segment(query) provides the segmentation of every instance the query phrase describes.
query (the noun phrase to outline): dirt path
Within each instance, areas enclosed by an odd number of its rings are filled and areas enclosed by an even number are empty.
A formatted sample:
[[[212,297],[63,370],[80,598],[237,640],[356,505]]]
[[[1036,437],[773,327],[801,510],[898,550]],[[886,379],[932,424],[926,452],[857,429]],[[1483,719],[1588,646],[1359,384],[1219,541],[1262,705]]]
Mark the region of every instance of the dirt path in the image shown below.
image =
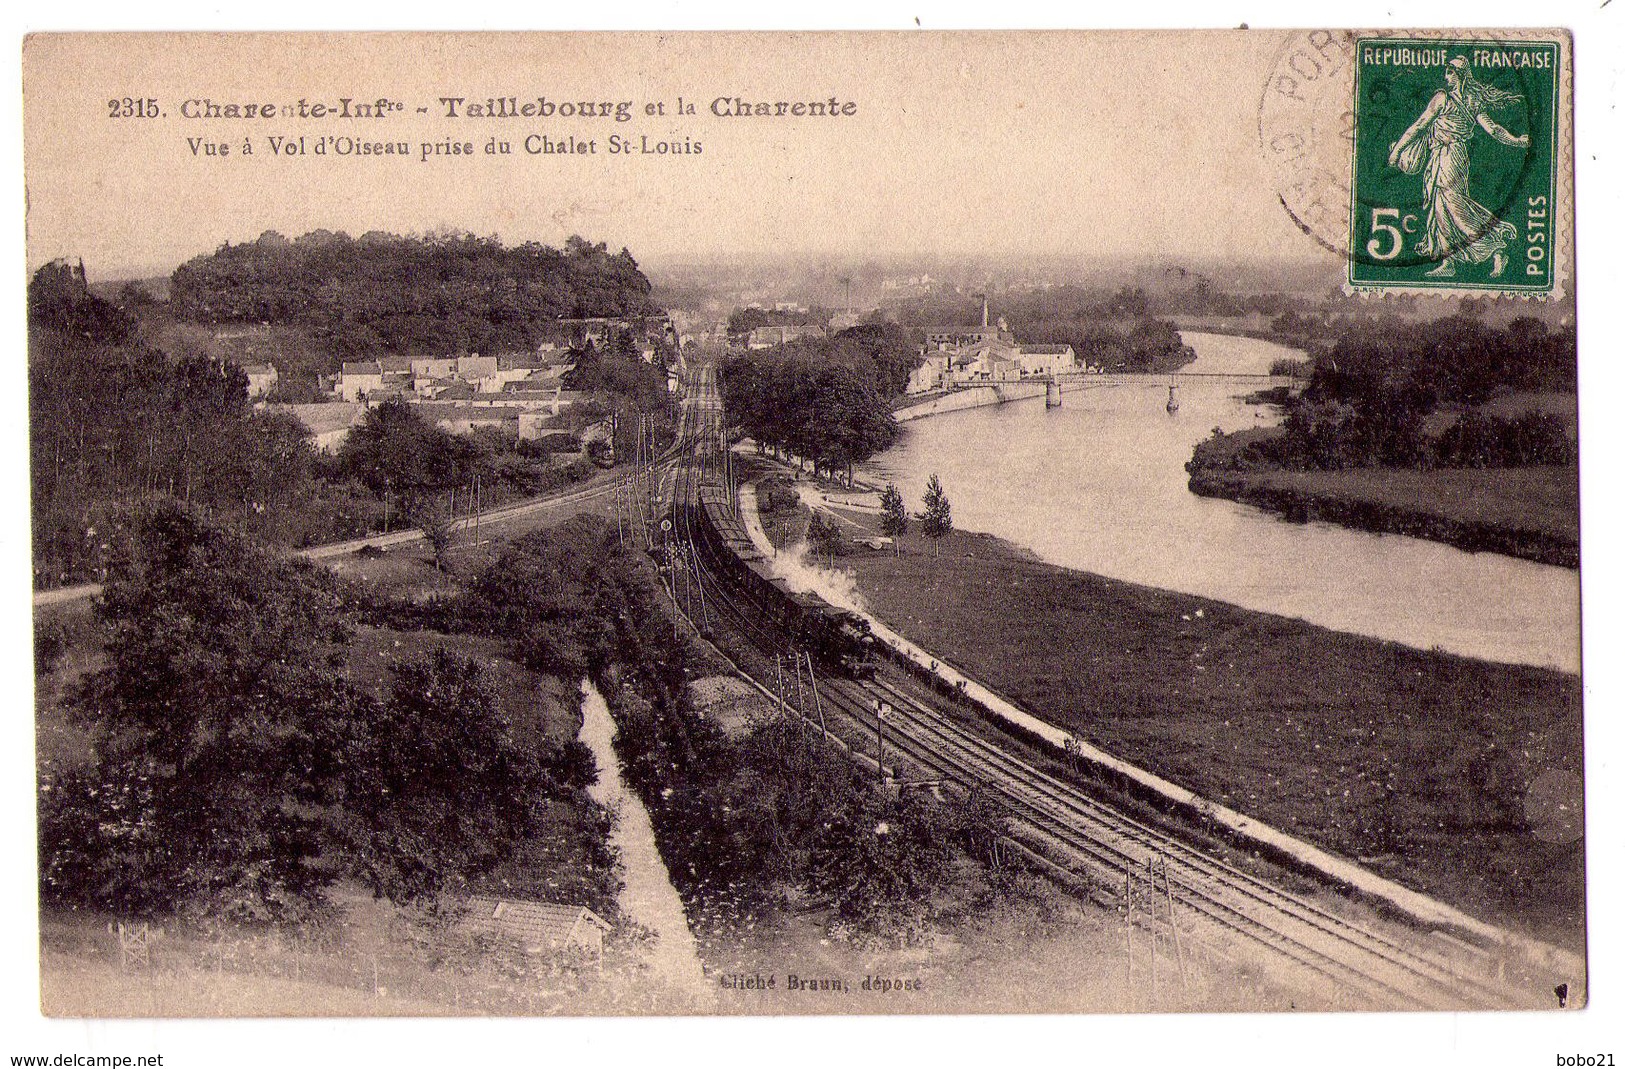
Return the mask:
[[[646,954],[653,978],[673,994],[678,1012],[715,1012],[715,991],[703,972],[696,941],[689,929],[682,902],[657,851],[649,815],[641,801],[624,786],[612,744],[616,729],[602,695],[589,683],[584,682],[582,741],[592,750],[600,771],[598,782],[589,790],[594,799],[615,811],[618,817],[610,839],[623,861],[625,885],[618,901],[629,918],[656,933],[656,941]]]

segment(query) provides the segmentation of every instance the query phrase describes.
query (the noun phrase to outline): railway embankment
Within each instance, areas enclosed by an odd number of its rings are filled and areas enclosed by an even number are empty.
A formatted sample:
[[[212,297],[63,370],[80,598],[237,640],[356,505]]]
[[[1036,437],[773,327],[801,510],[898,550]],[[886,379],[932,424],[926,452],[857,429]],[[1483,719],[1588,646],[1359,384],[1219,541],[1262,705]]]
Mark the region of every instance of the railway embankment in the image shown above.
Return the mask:
[[[974,700],[1014,733],[1071,752],[1107,778],[1255,849],[1426,924],[1496,942],[1561,969],[1576,969],[1583,938],[1583,852],[1578,842],[1542,827],[1524,811],[1529,784],[1578,772],[1562,763],[1579,750],[1579,681],[1561,673],[1488,664],[1333,632],[1297,621],[1046,565],[997,538],[959,532],[945,540],[940,560],[916,540],[905,537],[902,554],[860,554],[842,560],[862,609],[897,657]]]

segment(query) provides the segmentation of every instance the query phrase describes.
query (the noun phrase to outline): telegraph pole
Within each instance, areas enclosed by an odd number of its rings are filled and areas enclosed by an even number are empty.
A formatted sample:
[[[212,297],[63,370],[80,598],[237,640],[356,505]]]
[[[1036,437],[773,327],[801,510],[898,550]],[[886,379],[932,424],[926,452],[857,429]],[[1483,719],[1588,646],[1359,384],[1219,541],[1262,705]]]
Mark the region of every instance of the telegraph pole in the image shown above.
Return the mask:
[[[809,679],[815,706],[820,724],[821,735],[827,743],[828,734],[813,667],[813,663],[810,652],[805,654]]]
[[[877,749],[876,761],[877,765],[877,777],[882,783],[885,779],[885,773],[883,759],[883,726],[888,710],[886,703],[877,698],[874,703]]]

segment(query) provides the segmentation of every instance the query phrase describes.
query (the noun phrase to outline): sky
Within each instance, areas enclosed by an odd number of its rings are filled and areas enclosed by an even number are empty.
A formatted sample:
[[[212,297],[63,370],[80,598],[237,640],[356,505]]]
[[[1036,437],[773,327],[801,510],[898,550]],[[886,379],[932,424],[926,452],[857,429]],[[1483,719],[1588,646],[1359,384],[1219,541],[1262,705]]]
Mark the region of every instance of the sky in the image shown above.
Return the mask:
[[[557,245],[574,233],[654,259],[790,252],[857,256],[1059,254],[1112,257],[1289,257],[1322,255],[1285,214],[1258,134],[1260,97],[1289,33],[1220,31],[1203,34],[1091,34],[644,35],[631,37],[171,37],[33,38],[24,51],[28,258],[31,268],[58,256],[83,257],[92,279],[166,273],[185,259],[272,228],[291,236],[313,229],[413,232],[450,228]],[[384,120],[182,118],[187,102],[371,101],[384,95],[405,107]],[[449,118],[443,96],[480,102],[496,95],[526,102],[629,101],[632,117],[479,119]],[[272,156],[270,136],[406,141],[407,157]],[[838,117],[720,117],[708,112],[717,97],[774,102],[839,100],[855,113]],[[532,134],[594,143],[592,154],[527,154],[523,139]],[[157,99],[162,118],[110,118],[113,95]],[[677,146],[697,152],[612,154],[610,138]],[[425,141],[471,144],[475,154],[420,157]],[[230,156],[209,155],[188,139],[227,144]],[[508,141],[512,155],[485,155],[491,137]],[[696,106],[694,115],[675,116],[679,98]]]

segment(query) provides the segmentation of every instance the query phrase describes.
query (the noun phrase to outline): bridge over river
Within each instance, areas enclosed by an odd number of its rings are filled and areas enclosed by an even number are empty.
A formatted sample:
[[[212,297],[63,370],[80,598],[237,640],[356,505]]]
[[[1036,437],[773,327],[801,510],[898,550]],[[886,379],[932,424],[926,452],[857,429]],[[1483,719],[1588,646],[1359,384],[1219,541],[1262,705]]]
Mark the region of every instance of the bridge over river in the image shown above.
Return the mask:
[[[1231,383],[1261,390],[1283,387],[1296,390],[1306,385],[1306,380],[1300,377],[1228,371],[1203,371],[1182,370],[1169,373],[1070,373],[1055,376],[1065,392],[1093,386],[1130,386],[1150,388],[1164,388],[1171,384],[1187,384],[1221,385]]]

